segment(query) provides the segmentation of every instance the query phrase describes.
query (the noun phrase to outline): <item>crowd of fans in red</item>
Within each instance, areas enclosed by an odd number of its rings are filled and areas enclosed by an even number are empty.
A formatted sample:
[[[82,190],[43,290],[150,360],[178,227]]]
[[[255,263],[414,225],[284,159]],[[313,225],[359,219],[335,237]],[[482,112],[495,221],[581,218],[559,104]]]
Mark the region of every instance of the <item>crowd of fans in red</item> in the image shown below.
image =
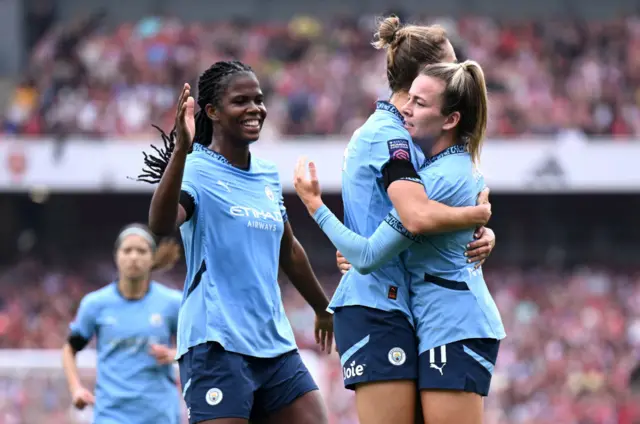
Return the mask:
[[[385,83],[384,54],[371,48],[374,19],[347,20],[343,19],[322,23],[310,18],[297,18],[286,24],[213,23],[209,25],[185,24],[173,19],[150,17],[134,24],[124,24],[111,31],[96,30],[97,24],[54,29],[44,36],[33,51],[25,78],[18,87],[2,127],[4,134],[53,135],[79,134],[91,137],[138,137],[152,133],[151,122],[170,129],[178,89],[217,60],[236,58],[251,64],[261,80],[270,113],[263,137],[278,140],[286,137],[349,134],[366,119],[377,98],[384,98],[389,94]],[[491,114],[489,134],[494,137],[508,137],[516,135],[551,135],[566,131],[601,136],[636,136],[640,134],[640,22],[636,16],[609,22],[582,23],[562,20],[552,21],[499,23],[489,18],[469,17],[442,21],[459,50],[459,56],[476,60],[484,67],[491,93]],[[428,22],[418,17],[412,21]]]
[[[491,393],[486,403],[486,424],[632,424],[640,422],[640,402],[632,398],[627,388],[628,373],[640,356],[640,273],[618,274],[610,270],[576,269],[569,272],[529,271],[489,268],[485,274],[501,312],[508,334],[501,348]],[[36,262],[25,262],[0,272],[0,348],[59,349],[65,341],[68,323],[72,320],[79,301],[88,292],[113,278],[114,270],[108,261],[91,262],[85,266],[77,262],[73,268],[54,271]],[[38,414],[54,424],[71,422],[69,401],[63,377],[59,370],[48,376],[41,373],[23,374],[24,370],[17,370],[12,376],[0,375],[0,423],[22,423],[17,417]],[[329,408],[332,424],[357,424],[352,393],[342,389],[342,375],[337,354],[328,356],[316,351],[312,333],[314,314],[290,285],[284,285],[282,295],[300,347],[309,351],[307,362],[317,377]],[[157,280],[180,288],[183,269],[158,276]],[[337,272],[329,271],[322,279],[328,292],[332,292],[339,278]]]

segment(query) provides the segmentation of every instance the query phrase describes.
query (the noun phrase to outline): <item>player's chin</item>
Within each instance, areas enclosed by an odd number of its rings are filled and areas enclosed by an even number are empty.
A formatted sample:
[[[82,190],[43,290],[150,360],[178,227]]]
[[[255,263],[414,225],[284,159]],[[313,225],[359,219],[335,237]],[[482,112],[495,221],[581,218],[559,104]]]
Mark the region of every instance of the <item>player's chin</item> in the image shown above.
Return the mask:
[[[128,268],[124,273],[127,278],[134,280],[138,280],[143,278],[149,272],[137,266],[133,266],[129,268]]]
[[[261,131],[261,127],[257,127],[259,128],[243,128],[240,137],[241,140],[248,144],[254,143],[255,142],[259,139]]]
[[[416,127],[410,124],[406,123],[405,124],[404,126],[407,131],[408,131],[412,138],[415,137],[416,133]]]

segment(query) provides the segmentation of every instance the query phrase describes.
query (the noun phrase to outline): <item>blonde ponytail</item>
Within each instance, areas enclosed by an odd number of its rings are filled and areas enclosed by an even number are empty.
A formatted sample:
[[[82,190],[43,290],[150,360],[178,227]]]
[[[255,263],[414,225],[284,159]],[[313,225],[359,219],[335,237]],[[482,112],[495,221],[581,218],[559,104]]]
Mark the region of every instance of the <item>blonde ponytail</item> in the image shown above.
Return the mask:
[[[488,95],[484,73],[480,65],[474,61],[465,61],[462,65],[473,81],[475,87],[472,94],[476,98],[470,100],[476,104],[476,108],[475,125],[473,130],[469,136],[469,152],[474,162],[479,164],[482,147],[486,132],[488,117]]]

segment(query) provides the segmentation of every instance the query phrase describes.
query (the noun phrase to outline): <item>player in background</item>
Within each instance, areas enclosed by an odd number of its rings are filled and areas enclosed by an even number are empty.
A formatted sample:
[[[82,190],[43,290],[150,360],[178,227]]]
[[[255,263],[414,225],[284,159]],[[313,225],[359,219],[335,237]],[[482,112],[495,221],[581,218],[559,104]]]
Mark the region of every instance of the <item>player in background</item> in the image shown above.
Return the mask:
[[[490,206],[454,208],[429,200],[416,170],[425,160],[422,150],[413,143],[398,109],[407,102],[409,87],[423,66],[429,63],[456,61],[453,49],[443,29],[433,26],[402,26],[398,18],[389,16],[380,23],[375,47],[387,49],[387,76],[392,95],[390,101],[378,101],[375,111],[362,127],[355,132],[345,152],[342,185],[345,226],[363,237],[370,237],[394,206],[404,225],[415,233],[438,232],[485,225],[490,217]],[[398,256],[393,258],[368,276],[353,271],[345,274],[330,304],[334,314],[336,346],[341,357],[345,387],[355,390],[359,419],[362,424],[414,424],[418,373],[418,351],[409,300],[408,275]],[[493,233],[487,230],[483,243],[493,243]]]
[[[158,247],[150,231],[143,225],[133,224],[124,228],[118,236],[115,246],[115,260],[119,275],[116,281],[98,290],[88,294],[82,299],[75,319],[70,326],[70,336],[63,349],[63,365],[74,407],[81,409],[95,403],[93,424],[129,423],[134,424],[166,423],[178,424],[180,416],[179,397],[173,365],[176,350],[170,346],[177,331],[178,313],[181,299],[180,292],[166,287],[150,279],[152,268],[166,268],[177,260],[174,242],[163,242]],[[97,342],[97,370],[95,396],[80,381],[76,364],[76,354],[85,347],[95,335]]]
[[[284,208],[280,179],[275,165],[250,154],[249,145],[258,140],[267,113],[259,83],[251,68],[237,61],[215,63],[200,76],[198,86],[200,111],[194,116],[194,102],[189,85],[185,84],[178,102],[175,131],[164,137],[167,148],[160,158],[147,158],[148,171],[142,178],[159,183],[151,202],[149,217],[150,227],[158,235],[170,234],[179,226],[185,249],[187,268],[178,332],[178,355],[184,397],[193,423],[243,424],[251,417],[251,422],[305,424],[327,423],[326,411],[317,386],[298,354],[292,329],[285,314],[277,278],[280,267],[316,313],[316,338],[324,350],[331,350],[333,318],[327,311],[328,300],[311,268],[304,250],[294,236]]]
[[[466,246],[473,235],[473,228],[428,236],[411,234],[402,224],[394,209],[369,239],[363,237],[345,227],[321,201],[315,166],[310,164],[311,181],[307,179],[302,159],[296,169],[296,189],[311,214],[334,244],[358,272],[367,274],[379,268],[408,248],[402,259],[410,275],[411,307],[419,342],[419,382],[424,422],[431,424],[480,424],[483,416],[483,397],[488,395],[492,374],[496,362],[500,340],[506,336],[499,312],[487,288],[481,269],[469,264],[465,254]],[[429,198],[457,207],[474,205],[479,194],[485,188],[484,179],[477,169],[487,121],[487,94],[483,71],[476,62],[468,61],[460,64],[445,63],[426,66],[409,90],[409,100],[403,109],[405,124],[415,142],[421,145],[430,156],[418,173]],[[401,360],[402,356],[394,351],[394,358]]]

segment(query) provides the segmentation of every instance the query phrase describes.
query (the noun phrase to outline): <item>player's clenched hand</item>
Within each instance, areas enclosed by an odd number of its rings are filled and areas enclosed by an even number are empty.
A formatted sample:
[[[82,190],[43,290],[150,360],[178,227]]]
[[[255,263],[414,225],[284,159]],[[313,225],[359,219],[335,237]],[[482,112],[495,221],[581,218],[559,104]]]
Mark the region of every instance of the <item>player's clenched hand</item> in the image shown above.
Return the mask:
[[[83,387],[79,387],[73,392],[72,397],[72,402],[73,406],[81,410],[85,408],[88,405],[95,405],[95,397],[90,391]]]
[[[308,166],[309,176],[307,176],[307,157],[300,157],[297,162],[294,174],[294,187],[298,195],[307,208],[310,214],[313,215],[322,205],[320,185],[317,176],[317,172],[315,164],[313,162],[309,162]]]
[[[467,250],[465,253],[468,259],[466,260],[470,263],[476,262],[475,269],[479,268],[487,259],[495,246],[496,237],[494,232],[490,228],[480,227],[474,234],[475,241],[472,242],[467,245]]]
[[[489,204],[489,199],[490,189],[489,187],[485,187],[479,194],[477,198],[477,205],[488,204]]]
[[[175,354],[175,350],[163,345],[158,344],[154,344],[150,346],[150,354],[155,357],[158,364],[165,365],[170,364],[174,362]]]
[[[315,335],[316,343],[320,345],[322,351],[326,351],[327,353],[331,353],[333,340],[333,314],[326,311],[323,311],[316,314],[315,329]]]
[[[352,266],[348,261],[341,253],[342,252],[338,251],[337,250],[336,255],[337,266],[341,273],[344,274],[350,270]]]
[[[474,234],[474,238],[477,240],[467,245],[467,250],[465,254],[468,258],[468,263],[476,262],[475,269],[479,268],[485,261],[490,254],[495,244],[495,235],[493,231],[484,227],[488,222],[491,216],[491,205],[489,202],[489,197],[490,191],[489,187],[485,187],[480,193],[477,198],[477,206],[488,206],[488,214],[485,221],[480,228],[478,228]]]
[[[491,204],[489,200],[490,189],[487,187],[482,191],[480,192],[477,198],[477,208],[479,212],[478,221],[478,225],[481,226],[486,225],[489,221],[492,215]]]
[[[190,90],[190,84],[185,83],[179,98],[177,107],[175,123],[175,128],[177,137],[176,142],[176,147],[182,148],[190,150],[195,134],[195,121],[194,108],[195,104],[194,99],[191,95]]]
[[[490,219],[492,214],[491,205],[490,203],[484,203],[479,205],[475,206],[475,208],[478,212],[477,218],[476,225],[480,226],[484,226],[488,223]]]

